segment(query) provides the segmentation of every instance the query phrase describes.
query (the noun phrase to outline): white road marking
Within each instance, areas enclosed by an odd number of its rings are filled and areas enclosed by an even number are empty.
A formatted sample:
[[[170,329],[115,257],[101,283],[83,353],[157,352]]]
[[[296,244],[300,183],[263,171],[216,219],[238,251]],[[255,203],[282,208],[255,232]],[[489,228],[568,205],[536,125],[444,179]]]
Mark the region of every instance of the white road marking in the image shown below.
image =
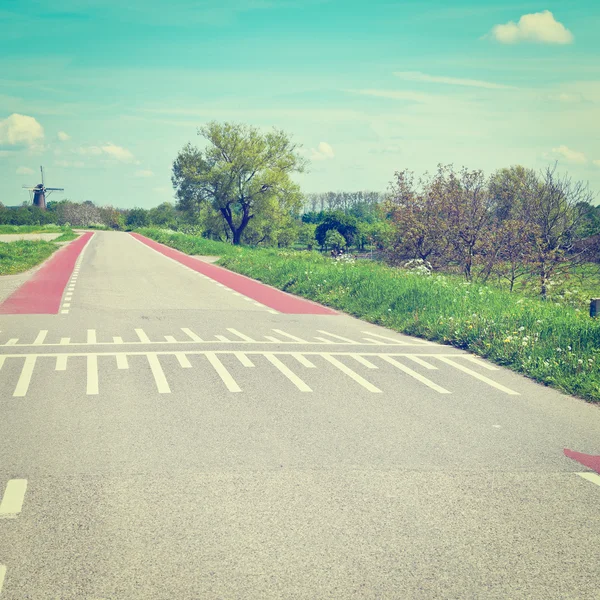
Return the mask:
[[[359,343],[355,341],[345,337],[322,330],[317,330],[317,331],[326,335],[333,338],[338,339],[346,343],[353,344],[355,345]]]
[[[207,358],[230,392],[241,392],[241,389],[229,373],[225,367],[221,362],[214,352],[207,352],[206,355]]]
[[[242,298],[246,301],[251,302],[253,302],[253,299],[248,297],[246,297]]]
[[[231,328],[227,328],[227,330],[235,335],[237,335],[241,339],[248,342],[254,342],[255,340],[247,335],[243,334],[235,329]]]
[[[147,356],[147,359],[154,377],[157,387],[159,393],[171,393],[171,391],[167,381],[163,370],[157,355],[153,353],[149,353]]]
[[[267,309],[267,313],[268,312],[272,314],[280,314],[279,312],[272,309]]]
[[[165,341],[169,343],[177,343],[177,340],[172,336],[163,336],[165,337]]]
[[[438,370],[438,367],[416,356],[412,356],[408,355],[407,358],[420,365],[429,370]]]
[[[71,304],[67,302],[65,303],[63,303],[62,306],[64,308],[70,308]]]
[[[436,358],[441,361],[452,366],[457,369],[464,372],[481,381],[509,395],[520,395],[519,393],[504,386],[462,365],[449,358],[437,355]]]
[[[315,339],[327,344],[334,344],[339,343],[332,340],[321,337],[315,337]]]
[[[61,314],[69,314],[69,310],[67,309],[63,310],[61,310]]]
[[[60,339],[60,345],[69,345],[70,343],[70,338],[68,337],[64,337]]]
[[[122,337],[116,336],[114,336],[113,339],[113,343],[116,344],[123,344],[123,342]]]
[[[393,342],[397,345],[407,345],[406,342],[397,339],[371,332],[367,331],[363,331],[362,333],[364,333],[370,336],[389,341]]]
[[[27,487],[27,479],[13,479],[8,481],[4,493],[2,500],[0,503],[0,518],[15,517],[21,512]]]
[[[286,337],[296,342],[301,343],[308,343],[307,341],[294,335],[285,332],[279,329],[273,329],[274,332]]]
[[[277,358],[273,354],[265,353],[264,355],[266,359],[270,362],[302,392],[312,392],[312,389],[303,381],[296,375],[284,364]]]
[[[182,368],[191,368],[192,366],[189,360],[185,354],[183,353],[176,353],[176,357],[179,363]]]
[[[25,358],[23,367],[13,395],[13,397],[24,397],[27,392],[36,361],[36,355],[30,355]]]
[[[272,336],[264,336],[268,341],[276,343],[286,343],[281,340]]]
[[[182,331],[192,339],[192,341],[197,342],[202,342],[203,340],[188,328],[181,328]]]
[[[56,357],[56,361],[55,370],[58,371],[65,371],[67,368],[67,363],[68,355],[64,354],[63,355],[59,355]]]
[[[96,395],[99,393],[98,380],[98,363],[96,354],[88,354],[87,357],[87,372],[86,395]]]
[[[254,364],[248,357],[245,353],[241,352],[233,352],[236,357],[244,367],[248,367],[251,368],[255,366]]]
[[[121,370],[126,369],[130,368],[129,367],[127,356],[125,353],[119,353],[115,354],[117,366],[117,368]]]
[[[600,486],[600,475],[595,473],[589,472],[583,472],[581,473],[577,473],[579,476],[599,486]]]
[[[418,381],[422,383],[441,394],[451,394],[451,392],[442,387],[430,380],[388,356],[382,355],[381,358],[404,372]]]
[[[8,346],[14,346],[18,342],[18,338],[12,338],[8,340],[5,345]]]
[[[33,345],[42,345],[47,335],[48,331],[49,330],[41,330],[33,343]]]
[[[470,355],[462,355],[462,359],[463,358],[483,368],[492,371],[496,371],[500,369],[489,364],[483,360],[478,357]]]
[[[382,391],[366,380],[361,376],[335,358],[329,354],[322,354],[323,358],[338,368],[342,372],[350,377],[364,388],[373,393],[382,393]]]
[[[97,343],[96,330],[94,329],[88,329],[87,332],[87,344],[95,344]]]
[[[370,369],[378,369],[378,366],[377,366],[358,354],[351,354],[352,358],[356,360],[358,362]]]
[[[151,341],[143,329],[137,328],[136,327],[135,331],[141,343],[146,343],[148,344],[152,343]]]
[[[305,367],[308,368],[316,368],[316,366],[304,356],[302,354],[298,353],[293,353],[292,356],[301,364]]]
[[[1,370],[5,362],[5,356],[0,356],[0,370]]]
[[[384,342],[378,341],[372,338],[365,338],[367,337],[363,338],[363,339],[371,343],[371,344],[380,345],[389,345]]]
[[[5,579],[7,569],[5,565],[0,565],[0,593],[1,595]]]
[[[215,336],[219,341],[226,342],[230,342],[233,340],[231,340],[226,337],[222,335],[215,335]]]

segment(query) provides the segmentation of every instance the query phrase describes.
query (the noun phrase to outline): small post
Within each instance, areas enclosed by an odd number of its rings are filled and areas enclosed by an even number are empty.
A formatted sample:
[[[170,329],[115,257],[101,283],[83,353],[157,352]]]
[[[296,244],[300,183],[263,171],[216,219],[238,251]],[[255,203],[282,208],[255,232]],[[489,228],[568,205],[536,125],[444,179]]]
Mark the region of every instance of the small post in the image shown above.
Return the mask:
[[[595,318],[600,316],[600,298],[593,298],[590,302],[590,317]]]

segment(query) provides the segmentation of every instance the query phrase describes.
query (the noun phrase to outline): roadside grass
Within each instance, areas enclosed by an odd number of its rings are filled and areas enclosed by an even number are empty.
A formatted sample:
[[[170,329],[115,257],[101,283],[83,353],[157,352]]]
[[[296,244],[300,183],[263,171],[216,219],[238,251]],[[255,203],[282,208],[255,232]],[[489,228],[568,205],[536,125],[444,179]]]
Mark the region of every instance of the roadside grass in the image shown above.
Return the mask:
[[[170,232],[156,228],[141,228],[134,231],[159,242],[191,255],[220,256],[224,256],[232,254],[236,254],[244,250],[240,247],[236,247],[227,243],[206,239],[199,236],[195,236],[174,232]]]
[[[521,373],[535,380],[594,402],[600,402],[600,319],[591,319],[586,312],[489,286],[465,283],[461,278],[441,275],[423,276],[369,261],[335,261],[316,252],[243,248],[181,234],[168,234],[146,229],[138,232],[189,254],[220,255],[218,264],[278,288],[335,308],[370,322],[401,332],[464,349]]]
[[[47,259],[59,247],[52,242],[45,241],[20,240],[12,242],[0,242],[0,275],[11,275],[20,273],[29,270]]]
[[[40,233],[58,233],[70,228],[53,224],[49,224],[45,225],[0,225],[0,234],[17,234]]]
[[[58,237],[51,241],[54,243],[59,242],[64,242],[71,241],[78,238],[79,236],[80,235],[74,232],[70,229],[68,229]]]

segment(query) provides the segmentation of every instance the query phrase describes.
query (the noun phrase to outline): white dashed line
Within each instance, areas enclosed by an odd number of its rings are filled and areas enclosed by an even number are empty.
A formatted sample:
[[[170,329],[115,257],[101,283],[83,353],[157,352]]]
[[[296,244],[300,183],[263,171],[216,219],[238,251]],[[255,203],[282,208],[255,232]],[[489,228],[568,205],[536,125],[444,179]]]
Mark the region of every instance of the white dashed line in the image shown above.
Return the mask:
[[[481,381],[495,388],[504,392],[509,395],[520,395],[519,393],[508,388],[458,363],[449,358],[440,356],[439,360],[448,364],[459,370],[464,372]]]
[[[49,330],[41,330],[33,343],[33,345],[42,345],[47,335],[48,331]]]
[[[376,387],[351,369],[332,356],[328,354],[322,354],[323,358],[329,362],[362,386],[369,391],[373,393],[383,393],[380,389]]]
[[[441,394],[450,394],[451,392],[442,387],[413,370],[392,358],[388,356],[382,355],[381,358],[415,379]]]
[[[0,593],[1,595],[5,579],[7,569],[5,565],[0,565]]]
[[[312,389],[275,356],[269,353],[265,353],[265,358],[270,362],[302,392],[312,392]]]
[[[171,393],[170,388],[159,360],[156,354],[152,353],[147,355],[147,359],[154,377],[158,392],[162,394],[167,393]]]
[[[30,355],[25,358],[24,364],[12,397],[24,397],[27,393],[36,361],[36,355]]]
[[[596,484],[596,485],[600,486],[600,475],[595,473],[588,472],[585,472],[576,474],[589,481]]]
[[[230,392],[236,393],[242,391],[236,382],[216,355],[215,353],[211,352],[207,352],[206,355],[207,358]]]
[[[0,518],[14,518],[21,512],[27,487],[27,479],[13,479],[8,481],[4,493],[2,500],[0,503]]]

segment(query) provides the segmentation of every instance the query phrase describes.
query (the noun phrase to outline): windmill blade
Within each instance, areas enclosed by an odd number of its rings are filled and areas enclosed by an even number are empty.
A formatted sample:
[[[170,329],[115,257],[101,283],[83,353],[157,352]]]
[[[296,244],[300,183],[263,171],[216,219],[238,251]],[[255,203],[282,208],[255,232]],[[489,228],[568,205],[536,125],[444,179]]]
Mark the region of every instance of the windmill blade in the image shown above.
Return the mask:
[[[31,186],[23,185],[22,188],[25,189],[31,190],[36,189],[36,186]]]
[[[64,188],[43,188],[47,191],[64,191]]]

